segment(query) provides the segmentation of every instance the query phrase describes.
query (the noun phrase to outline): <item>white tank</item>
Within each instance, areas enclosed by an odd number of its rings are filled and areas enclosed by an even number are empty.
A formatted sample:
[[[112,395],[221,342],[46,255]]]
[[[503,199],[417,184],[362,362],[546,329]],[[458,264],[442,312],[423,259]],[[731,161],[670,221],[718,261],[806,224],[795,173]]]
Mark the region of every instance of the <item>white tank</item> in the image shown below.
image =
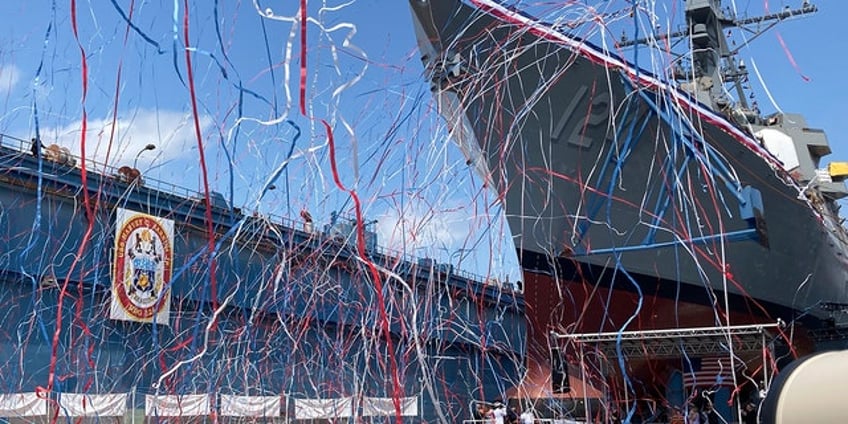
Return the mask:
[[[797,360],[780,372],[771,387],[760,412],[761,424],[828,423],[848,423],[848,350],[817,353]]]

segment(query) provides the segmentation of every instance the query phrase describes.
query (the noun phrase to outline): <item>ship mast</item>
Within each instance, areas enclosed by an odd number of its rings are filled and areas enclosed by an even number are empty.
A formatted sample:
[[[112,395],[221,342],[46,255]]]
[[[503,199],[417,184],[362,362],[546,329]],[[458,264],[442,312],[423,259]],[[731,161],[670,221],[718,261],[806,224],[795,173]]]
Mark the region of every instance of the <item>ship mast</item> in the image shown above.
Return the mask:
[[[788,7],[779,12],[750,18],[738,18],[728,9],[721,9],[721,0],[685,0],[686,29],[656,37],[648,37],[635,40],[623,40],[618,44],[622,47],[653,43],[660,40],[686,37],[690,40],[691,60],[691,70],[687,72],[675,72],[675,78],[686,81],[681,86],[692,93],[702,102],[710,105],[718,110],[733,111],[734,118],[741,123],[754,123],[760,119],[758,111],[748,104],[744,83],[748,81],[748,74],[743,62],[737,62],[736,57],[740,48],[731,48],[726,37],[727,30],[735,28],[751,34],[746,41],[751,41],[767,31],[783,20],[816,12],[818,8],[805,0],[800,8],[793,9]],[[732,84],[737,96],[736,105],[725,93],[725,84]]]

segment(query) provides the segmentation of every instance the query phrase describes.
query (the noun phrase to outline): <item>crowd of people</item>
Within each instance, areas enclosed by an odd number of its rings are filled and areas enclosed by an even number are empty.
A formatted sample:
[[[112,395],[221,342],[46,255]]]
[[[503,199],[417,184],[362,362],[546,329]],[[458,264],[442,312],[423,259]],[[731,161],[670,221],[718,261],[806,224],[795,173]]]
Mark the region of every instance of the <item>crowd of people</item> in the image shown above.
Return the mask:
[[[688,405],[685,412],[678,409],[670,414],[670,419],[672,423],[689,424],[719,424],[727,422],[726,418],[721,417],[715,410],[710,402],[703,403],[701,406],[693,402]],[[757,405],[754,401],[749,401],[742,406],[740,412],[742,420],[742,424],[751,424],[757,422]]]
[[[491,403],[481,402],[477,403],[474,417],[476,422],[482,422],[488,424],[535,424],[535,415],[530,407],[521,412],[515,407],[509,407],[499,400]],[[711,402],[706,402],[699,404],[691,402],[684,408],[671,408],[667,417],[672,423],[687,424],[718,424],[726,422],[713,408]],[[753,402],[748,402],[741,408],[742,424],[757,423],[757,405]],[[614,410],[610,422],[619,423],[621,419]]]
[[[534,423],[535,419],[534,415],[530,409],[519,412],[516,407],[509,407],[499,401],[490,404],[481,402],[477,404],[475,419],[483,422],[495,424],[530,424]]]
[[[706,403],[700,408],[694,403],[689,405],[686,417],[686,424],[720,424],[720,418],[716,411],[713,408],[710,402]]]

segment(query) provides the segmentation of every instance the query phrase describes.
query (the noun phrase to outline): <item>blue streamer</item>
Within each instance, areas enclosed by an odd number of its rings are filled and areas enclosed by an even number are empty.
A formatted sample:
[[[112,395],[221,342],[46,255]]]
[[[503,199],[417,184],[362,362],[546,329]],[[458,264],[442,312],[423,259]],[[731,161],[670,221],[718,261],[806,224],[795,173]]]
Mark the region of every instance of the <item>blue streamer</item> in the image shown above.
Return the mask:
[[[164,54],[165,52],[158,43],[146,34],[131,21],[128,16],[120,6],[116,0],[111,0],[112,4],[117,11],[121,17],[127,24],[131,28],[144,40],[149,44],[157,48],[157,54]]]

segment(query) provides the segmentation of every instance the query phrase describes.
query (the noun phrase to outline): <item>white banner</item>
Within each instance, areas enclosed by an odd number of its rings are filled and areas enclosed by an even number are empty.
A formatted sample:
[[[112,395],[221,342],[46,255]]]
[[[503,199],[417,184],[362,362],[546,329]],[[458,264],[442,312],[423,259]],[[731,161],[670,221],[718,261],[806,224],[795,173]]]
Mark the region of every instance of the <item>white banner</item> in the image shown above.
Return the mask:
[[[281,396],[246,396],[228,395],[222,394],[220,397],[220,416],[227,416],[252,417],[273,417],[281,415]]]
[[[204,394],[198,395],[145,395],[145,416],[152,416],[171,417],[188,416],[204,416],[210,414],[210,408],[209,395]]]
[[[0,394],[0,417],[14,417],[37,416],[47,416],[47,403],[45,399],[38,398],[35,392],[27,392],[25,393]]]
[[[127,394],[87,394],[61,393],[59,399],[59,411],[62,416],[71,417],[99,416],[103,417],[108,416],[124,416],[127,409]]]
[[[363,411],[362,416],[395,416],[396,411],[395,408],[393,398],[380,398],[364,397],[362,405]],[[417,397],[399,398],[400,404],[401,416],[418,416]]]
[[[125,209],[117,208],[116,213],[116,229],[110,318],[115,319],[142,322],[154,322],[167,325],[169,320],[170,296],[170,286],[173,262],[173,221]]]
[[[353,416],[352,405],[352,397],[335,399],[295,399],[295,419],[328,419],[349,417]]]

